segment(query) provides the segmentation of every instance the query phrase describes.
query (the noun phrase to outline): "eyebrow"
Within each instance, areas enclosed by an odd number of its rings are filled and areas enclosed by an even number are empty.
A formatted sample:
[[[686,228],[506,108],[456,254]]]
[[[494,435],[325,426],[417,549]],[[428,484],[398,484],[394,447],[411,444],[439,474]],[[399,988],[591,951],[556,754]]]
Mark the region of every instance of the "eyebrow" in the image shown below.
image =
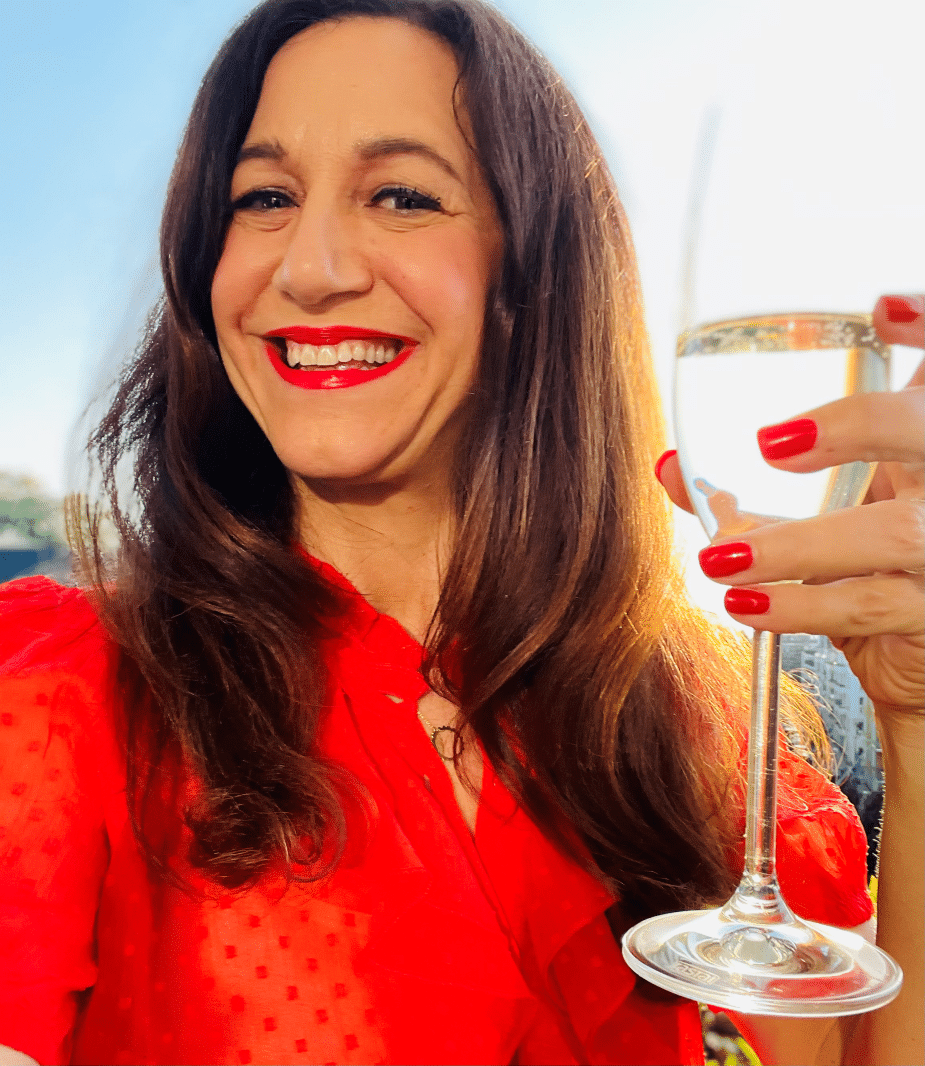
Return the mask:
[[[436,165],[457,181],[461,180],[456,170],[444,156],[423,142],[410,138],[381,138],[358,144],[357,149],[360,158],[367,162],[393,155],[416,155],[428,160]]]
[[[274,140],[257,142],[241,147],[235,163],[240,164],[249,160],[267,160],[275,162],[280,162],[288,155],[279,142]]]
[[[455,168],[445,157],[425,143],[412,138],[379,138],[358,143],[354,149],[363,162],[370,162],[393,155],[416,155],[432,162],[457,181],[462,181]],[[237,164],[250,160],[268,160],[274,162],[282,162],[288,154],[277,140],[256,142],[242,147],[238,154]]]

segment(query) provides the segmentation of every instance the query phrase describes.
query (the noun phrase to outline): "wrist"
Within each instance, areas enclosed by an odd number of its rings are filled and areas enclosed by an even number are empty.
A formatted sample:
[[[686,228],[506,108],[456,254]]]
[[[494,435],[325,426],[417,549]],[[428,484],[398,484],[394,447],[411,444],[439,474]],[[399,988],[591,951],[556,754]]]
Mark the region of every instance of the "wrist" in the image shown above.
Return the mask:
[[[913,708],[882,704],[875,704],[874,708],[878,735],[882,746],[888,743],[893,747],[921,752],[925,751],[925,716],[920,708]]]

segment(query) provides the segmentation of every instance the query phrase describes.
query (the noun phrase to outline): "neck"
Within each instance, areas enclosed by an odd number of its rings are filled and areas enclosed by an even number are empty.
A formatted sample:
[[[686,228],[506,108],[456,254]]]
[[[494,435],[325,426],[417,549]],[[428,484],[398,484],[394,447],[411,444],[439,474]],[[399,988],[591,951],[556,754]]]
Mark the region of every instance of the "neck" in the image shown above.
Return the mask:
[[[450,552],[453,524],[449,493],[390,486],[375,486],[345,489],[340,485],[294,482],[299,503],[299,541],[312,555],[332,565],[350,581],[376,609],[397,619],[416,640],[423,641],[437,605],[443,568]]]

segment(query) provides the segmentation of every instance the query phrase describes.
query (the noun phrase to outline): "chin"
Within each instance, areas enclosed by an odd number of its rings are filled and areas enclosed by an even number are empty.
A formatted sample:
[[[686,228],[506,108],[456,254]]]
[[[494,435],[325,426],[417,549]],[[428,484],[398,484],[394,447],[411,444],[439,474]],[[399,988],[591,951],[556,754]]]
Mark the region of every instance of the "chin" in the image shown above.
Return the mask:
[[[372,454],[363,449],[351,451],[345,448],[332,456],[326,448],[324,453],[306,454],[304,447],[276,448],[277,455],[292,477],[308,484],[316,483],[330,485],[342,484],[345,488],[375,485],[389,481],[388,468],[392,465],[390,457],[380,453]]]

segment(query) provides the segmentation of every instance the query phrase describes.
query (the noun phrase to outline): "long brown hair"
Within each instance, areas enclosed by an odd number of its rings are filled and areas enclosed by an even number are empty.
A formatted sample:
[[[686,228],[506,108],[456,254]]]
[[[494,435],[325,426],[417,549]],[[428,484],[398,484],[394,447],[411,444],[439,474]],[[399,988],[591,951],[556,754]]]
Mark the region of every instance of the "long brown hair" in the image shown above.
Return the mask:
[[[158,750],[177,745],[201,782],[200,798],[185,814],[196,841],[196,860],[218,882],[242,885],[280,855],[290,860],[299,837],[315,842],[313,877],[335,862],[344,837],[343,782],[313,747],[326,676],[311,648],[338,605],[323,581],[291,549],[295,507],[287,472],[231,387],[217,354],[209,291],[227,227],[230,178],[270,61],[285,41],[318,21],[360,14],[401,18],[448,41],[460,64],[459,94],[506,236],[500,279],[486,309],[484,357],[468,435],[455,467],[459,533],[427,644],[430,682],[456,700],[506,782],[541,828],[621,895],[629,913],[641,914],[713,900],[729,888],[728,852],[734,820],[724,802],[739,746],[738,718],[744,686],[737,651],[687,606],[672,552],[665,504],[650,469],[661,440],[659,405],[649,361],[633,253],[624,214],[602,155],[571,95],[541,55],[493,9],[475,0],[268,0],[234,31],[211,66],[196,100],[170,185],[161,232],[165,295],[109,412],[91,439],[123,545],[115,582],[108,587],[98,550],[84,546],[101,598],[101,614],[122,651],[130,792],[137,833],[151,853],[142,812]],[[127,462],[132,469],[133,505],[119,500]],[[460,671],[441,670],[450,653]]]

